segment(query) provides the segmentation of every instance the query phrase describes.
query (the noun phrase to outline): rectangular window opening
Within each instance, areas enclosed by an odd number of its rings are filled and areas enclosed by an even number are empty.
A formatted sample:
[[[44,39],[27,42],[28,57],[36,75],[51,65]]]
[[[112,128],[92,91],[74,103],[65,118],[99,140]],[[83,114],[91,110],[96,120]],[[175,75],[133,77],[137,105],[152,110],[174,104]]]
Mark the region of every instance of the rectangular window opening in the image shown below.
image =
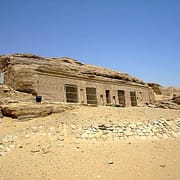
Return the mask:
[[[136,93],[135,91],[131,91],[130,93],[131,105],[133,106],[137,106],[137,102]]]
[[[65,85],[66,97],[66,102],[77,103],[78,103],[78,89],[76,85]]]
[[[125,91],[123,90],[118,90],[118,96],[119,104],[123,107],[125,107]]]
[[[87,103],[88,104],[97,104],[96,88],[87,87],[86,89]]]

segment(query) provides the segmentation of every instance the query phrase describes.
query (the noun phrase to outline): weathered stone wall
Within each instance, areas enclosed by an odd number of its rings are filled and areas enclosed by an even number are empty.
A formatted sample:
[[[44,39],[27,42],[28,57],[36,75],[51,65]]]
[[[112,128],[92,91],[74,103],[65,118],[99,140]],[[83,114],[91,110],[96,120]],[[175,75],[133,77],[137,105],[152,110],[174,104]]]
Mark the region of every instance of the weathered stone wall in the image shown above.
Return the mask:
[[[65,84],[76,85],[78,86],[78,95],[79,103],[87,103],[86,94],[86,87],[92,87],[96,88],[97,100],[97,104],[102,105],[106,105],[106,95],[105,90],[109,90],[111,100],[110,104],[118,104],[118,90],[125,90],[126,106],[131,106],[130,97],[130,91],[136,91],[137,101],[137,105],[143,105],[152,101],[153,99],[153,95],[151,92],[151,90],[146,83],[128,74],[114,71],[106,68],[89,65],[81,63],[71,58],[45,58],[34,55],[28,54],[15,54],[8,56],[0,56],[0,71],[4,72],[5,78],[5,84],[9,85],[16,90],[28,93],[35,95],[42,95],[45,100],[50,100],[55,101],[66,102],[66,95],[64,87]]]
[[[130,95],[130,91],[136,91],[137,101],[137,105],[145,105],[145,103],[150,103],[151,100],[153,100],[153,94],[151,88],[138,86],[131,86],[127,84],[125,84],[127,85],[114,83],[99,81],[90,79],[91,80],[78,79],[74,78],[70,78],[59,76],[44,74],[39,74],[38,77],[38,94],[43,96],[43,100],[56,101],[66,102],[66,97],[65,88],[64,88],[66,84],[73,85],[77,85],[78,87],[78,95],[79,103],[83,103],[81,102],[87,103],[86,94],[86,87],[92,87],[96,88],[97,102],[97,104],[102,105],[106,105],[106,97],[105,90],[110,90],[110,94],[111,102],[113,104],[119,105],[118,94],[117,90],[124,90],[125,92],[125,96],[126,106],[131,106]],[[113,99],[113,96],[115,96],[115,99]]]

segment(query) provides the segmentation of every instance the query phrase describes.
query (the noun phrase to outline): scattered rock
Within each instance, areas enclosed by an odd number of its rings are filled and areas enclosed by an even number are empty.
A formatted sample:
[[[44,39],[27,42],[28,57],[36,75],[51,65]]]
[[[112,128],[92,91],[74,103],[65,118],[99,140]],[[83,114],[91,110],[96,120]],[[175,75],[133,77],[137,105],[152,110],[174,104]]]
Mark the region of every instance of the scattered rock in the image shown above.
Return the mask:
[[[150,104],[148,104],[148,107],[155,108],[156,108],[156,105]]]
[[[180,136],[180,118],[168,120],[161,118],[160,119],[152,121],[141,122],[137,122],[129,123],[129,122],[117,124],[102,124],[98,126],[89,126],[81,128],[75,128],[72,134],[75,137],[79,137],[87,139],[95,139],[106,140],[110,139],[116,141],[125,140],[127,144],[131,144],[133,138],[136,139],[149,140],[147,139],[156,140],[163,139],[176,138]],[[66,128],[64,125],[62,128],[62,133],[52,137],[51,131],[56,131],[57,127],[39,128],[39,126],[31,126],[30,128],[26,128],[26,133],[19,133],[16,135],[9,135],[1,137],[0,142],[0,151],[1,155],[9,152],[15,147],[22,148],[24,147],[16,142],[18,139],[18,143],[20,143],[18,136],[25,137],[27,134],[29,138],[36,136],[39,136],[46,131],[45,136],[47,134],[53,138],[57,138],[55,147],[64,147],[65,134],[64,131]],[[32,149],[30,152],[34,153],[42,151],[43,155],[49,153],[48,148],[41,148],[40,142],[36,146],[36,148]],[[113,164],[113,161],[109,161],[109,164]],[[33,133],[38,131],[42,133]],[[81,147],[77,146],[75,147],[78,149]],[[160,165],[161,168],[165,165]],[[73,128],[76,126],[70,126]],[[26,144],[28,139],[24,138],[26,139]],[[78,131],[78,136],[76,135]]]
[[[64,137],[60,137],[62,136],[58,137],[57,136],[57,140],[62,141],[64,141]]]
[[[176,96],[174,95],[172,99],[174,103],[178,104],[179,106],[180,104],[180,96]]]
[[[8,147],[5,147],[4,150],[6,152],[10,152],[12,150]]]
[[[6,137],[2,139],[3,143],[8,143],[8,138]]]
[[[24,147],[22,145],[18,145],[18,148],[22,149]]]
[[[107,163],[109,164],[113,164],[115,163],[111,160]]]
[[[105,139],[112,138],[115,140],[117,140],[133,138],[137,139],[138,138],[143,140],[152,139],[160,139],[164,138],[165,139],[169,139],[169,137],[173,137],[175,138],[179,137],[180,133],[180,119],[171,120],[167,121],[166,119],[161,118],[158,120],[144,122],[128,123],[130,122],[122,123],[119,125],[115,125],[107,126],[104,124],[102,124],[97,127],[92,127],[92,126],[84,128],[82,133],[81,136],[82,138],[91,139],[93,138],[107,140]]]
[[[4,151],[5,147],[4,145],[0,145],[0,152]]]
[[[134,133],[131,131],[127,130],[124,132],[126,136],[132,136]]]
[[[35,133],[39,131],[38,127],[34,126],[32,128],[31,126],[32,132],[34,132]]]
[[[44,148],[42,148],[42,153],[45,154],[49,153],[50,151]]]
[[[40,152],[40,149],[32,149],[31,152],[34,153]]]
[[[166,166],[167,165],[161,164],[160,167],[165,168]]]
[[[71,127],[72,129],[76,129],[76,126],[72,124]]]
[[[98,126],[100,130],[107,130],[107,127],[103,124]]]
[[[180,105],[179,104],[174,102],[175,101],[169,100],[158,100],[154,102],[154,105],[158,108],[171,109],[180,110]]]

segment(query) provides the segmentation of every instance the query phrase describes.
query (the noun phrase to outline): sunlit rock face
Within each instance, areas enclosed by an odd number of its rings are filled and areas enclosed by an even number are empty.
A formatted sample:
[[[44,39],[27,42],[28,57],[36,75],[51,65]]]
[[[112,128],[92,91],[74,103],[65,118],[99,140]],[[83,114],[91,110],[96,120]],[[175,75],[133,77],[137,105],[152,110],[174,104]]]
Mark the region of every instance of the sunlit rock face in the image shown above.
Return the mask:
[[[106,68],[89,65],[81,63],[74,59],[66,57],[58,58],[45,58],[30,54],[16,54],[12,55],[4,55],[0,56],[0,71],[4,73],[4,82],[15,90],[32,94],[33,95],[42,95],[46,100],[50,100],[64,102],[73,102],[86,104],[92,102],[87,93],[87,88],[91,88],[95,94],[93,99],[95,104],[104,105],[110,104],[121,105],[120,101],[120,97],[121,92],[119,93],[120,90],[124,91],[124,102],[123,106],[139,105],[143,105],[152,101],[154,97],[153,96],[152,89],[144,82],[128,74],[115,71]],[[66,91],[67,85],[71,87],[76,87],[77,94],[73,98],[76,96],[77,100],[71,100],[71,98],[68,99],[67,94],[70,93]],[[133,98],[135,102],[131,102]]]

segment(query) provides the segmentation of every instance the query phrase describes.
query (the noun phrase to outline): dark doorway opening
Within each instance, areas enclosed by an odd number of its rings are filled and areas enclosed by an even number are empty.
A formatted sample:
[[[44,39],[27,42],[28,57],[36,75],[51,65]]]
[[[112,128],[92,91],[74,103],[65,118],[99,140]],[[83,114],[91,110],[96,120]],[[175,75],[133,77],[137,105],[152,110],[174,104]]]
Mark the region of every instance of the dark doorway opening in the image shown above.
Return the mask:
[[[110,104],[111,103],[110,90],[105,90],[106,98],[106,104]]]

